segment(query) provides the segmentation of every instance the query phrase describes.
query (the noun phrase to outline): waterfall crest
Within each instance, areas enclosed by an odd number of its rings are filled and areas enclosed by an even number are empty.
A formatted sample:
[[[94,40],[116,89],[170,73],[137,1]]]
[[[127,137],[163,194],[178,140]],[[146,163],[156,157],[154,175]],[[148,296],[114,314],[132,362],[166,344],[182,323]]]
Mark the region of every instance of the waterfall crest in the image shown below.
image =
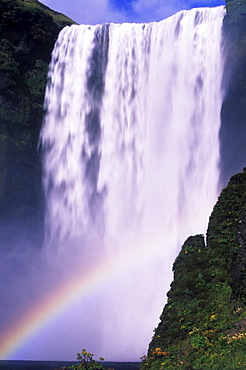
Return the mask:
[[[46,221],[45,250],[47,255],[67,256],[75,249],[78,257],[86,250],[94,256],[100,255],[100,261],[130,258],[122,273],[117,274],[102,288],[103,293],[95,293],[101,320],[87,325],[90,331],[97,325],[97,331],[93,344],[100,354],[113,360],[126,359],[137,360],[145,352],[165,300],[165,295],[172,277],[171,267],[182,243],[189,235],[206,232],[208,218],[217,197],[219,176],[219,140],[221,97],[221,79],[223,68],[223,60],[221,52],[221,29],[224,7],[195,9],[180,12],[162,22],[146,24],[113,24],[93,26],[73,26],[64,28],[60,34],[53,52],[49,73],[45,101],[46,114],[40,138],[43,150],[44,186],[46,198]],[[112,343],[121,343],[116,349]],[[87,344],[78,343],[86,348]]]

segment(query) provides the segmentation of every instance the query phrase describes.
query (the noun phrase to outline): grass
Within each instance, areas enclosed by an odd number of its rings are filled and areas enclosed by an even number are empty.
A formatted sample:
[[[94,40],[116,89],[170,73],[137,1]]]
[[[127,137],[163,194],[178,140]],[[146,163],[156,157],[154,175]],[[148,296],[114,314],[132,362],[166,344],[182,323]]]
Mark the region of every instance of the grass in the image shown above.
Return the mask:
[[[36,0],[17,0],[18,4],[23,8],[25,8],[29,10],[29,11],[38,10],[46,13],[50,15],[53,19],[55,23],[60,24],[64,23],[68,24],[69,23],[74,24],[75,22],[65,15],[61,13],[57,12],[53,10]]]

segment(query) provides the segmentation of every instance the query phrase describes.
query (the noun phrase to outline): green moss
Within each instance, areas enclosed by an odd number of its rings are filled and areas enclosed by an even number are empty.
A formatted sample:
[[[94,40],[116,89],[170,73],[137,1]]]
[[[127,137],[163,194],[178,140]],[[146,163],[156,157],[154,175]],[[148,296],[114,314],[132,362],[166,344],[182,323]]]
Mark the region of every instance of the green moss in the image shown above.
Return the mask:
[[[47,63],[46,63],[39,59],[37,59],[35,64],[32,70],[28,71],[26,74],[26,83],[33,98],[33,102],[40,104],[40,101],[42,101],[44,96],[44,91],[45,91],[48,69]]]
[[[160,317],[160,323],[156,329],[149,347],[148,357],[144,358],[142,368],[159,369],[228,369],[244,368],[246,359],[243,354],[246,349],[246,283],[246,214],[245,210],[246,188],[246,171],[232,177],[228,185],[221,193],[210,217],[207,233],[207,246],[202,235],[192,236],[187,239],[173,265],[174,277],[170,290],[167,294],[168,300]],[[157,352],[162,352],[163,356],[157,356]]]
[[[57,12],[53,10],[36,0],[17,0],[18,4],[22,7],[20,8],[27,10],[31,12],[35,12],[40,11],[44,12],[52,17],[55,23],[59,24],[58,25],[75,23],[75,22],[65,15],[61,13]]]

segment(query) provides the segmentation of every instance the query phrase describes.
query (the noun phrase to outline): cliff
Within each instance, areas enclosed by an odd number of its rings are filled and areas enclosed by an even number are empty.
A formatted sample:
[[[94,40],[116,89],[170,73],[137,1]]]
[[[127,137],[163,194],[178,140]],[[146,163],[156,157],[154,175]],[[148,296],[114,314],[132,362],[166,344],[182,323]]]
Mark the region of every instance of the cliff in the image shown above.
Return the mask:
[[[74,23],[64,15],[53,11],[36,0],[0,0],[0,61],[1,65],[0,76],[0,216],[0,241],[6,247],[11,244],[12,228],[16,233],[17,227],[23,234],[28,234],[28,238],[40,240],[37,234],[39,229],[41,235],[42,224],[43,220],[42,213],[41,163],[38,151],[38,139],[43,116],[43,103],[48,67],[54,44],[61,29],[66,25]],[[18,235],[20,241],[21,235]]]
[[[224,187],[231,176],[235,173],[240,172],[245,165],[246,153],[245,136],[246,138],[246,76],[245,72],[246,68],[246,1],[230,0],[226,0],[226,15],[223,24],[224,41],[222,46],[225,54],[223,84],[224,98],[221,113],[221,120],[220,139],[221,145],[220,149],[221,157],[221,182]]]
[[[167,294],[168,300],[161,315],[159,323],[149,347],[148,358],[144,359],[142,368],[183,369],[232,369],[245,368],[246,362],[246,226],[246,171],[232,177],[227,187],[222,191],[210,217],[207,233],[206,244],[203,235],[190,236],[185,242],[173,265],[174,277],[170,290]]]

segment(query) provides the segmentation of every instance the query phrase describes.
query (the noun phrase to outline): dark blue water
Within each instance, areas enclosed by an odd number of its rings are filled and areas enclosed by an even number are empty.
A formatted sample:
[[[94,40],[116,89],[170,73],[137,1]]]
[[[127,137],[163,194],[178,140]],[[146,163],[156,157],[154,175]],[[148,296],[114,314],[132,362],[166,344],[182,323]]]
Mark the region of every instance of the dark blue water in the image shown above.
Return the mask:
[[[60,368],[64,366],[71,366],[77,362],[50,361],[12,361],[2,360],[0,363],[0,370],[54,370]],[[103,365],[105,369],[124,370],[138,370],[140,366],[140,362],[104,362]]]

